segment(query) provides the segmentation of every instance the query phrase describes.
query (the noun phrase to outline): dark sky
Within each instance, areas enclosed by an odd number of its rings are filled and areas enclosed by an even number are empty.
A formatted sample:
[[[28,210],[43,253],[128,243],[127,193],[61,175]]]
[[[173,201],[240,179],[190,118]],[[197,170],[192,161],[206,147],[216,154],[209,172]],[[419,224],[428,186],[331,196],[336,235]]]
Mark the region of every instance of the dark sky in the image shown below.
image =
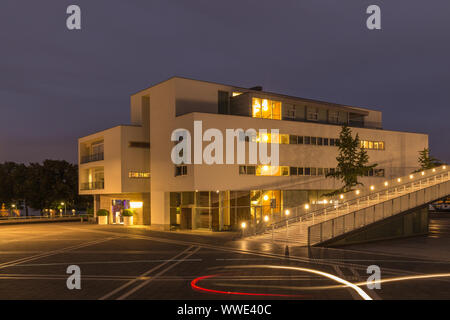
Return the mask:
[[[337,0],[228,0],[224,1],[206,0],[41,0],[37,1],[0,0],[0,161],[36,162],[49,158],[76,161],[76,138],[102,129],[129,122],[129,94],[176,75],[249,87],[262,84],[264,90],[352,105],[367,106],[384,112],[384,128],[429,133],[432,154],[450,163],[450,0],[397,0],[393,1]],[[66,7],[71,4],[80,5],[82,12],[82,31],[69,31],[66,27]],[[382,12],[382,31],[369,31],[366,27],[366,8],[372,4],[380,5]]]

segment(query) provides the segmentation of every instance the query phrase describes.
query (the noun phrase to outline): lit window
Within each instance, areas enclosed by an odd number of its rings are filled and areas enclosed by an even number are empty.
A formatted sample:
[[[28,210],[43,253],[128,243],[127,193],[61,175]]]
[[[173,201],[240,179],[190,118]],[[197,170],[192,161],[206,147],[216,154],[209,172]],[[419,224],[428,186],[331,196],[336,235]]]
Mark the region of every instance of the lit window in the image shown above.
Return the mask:
[[[384,146],[385,146],[383,141],[371,141],[361,140],[360,143],[360,147],[364,149],[375,150],[384,150]]]
[[[258,118],[273,119],[281,120],[281,102],[267,99],[253,98],[252,103],[252,117]]]
[[[233,92],[232,95],[232,97],[234,97],[238,96],[242,94],[242,92]]]

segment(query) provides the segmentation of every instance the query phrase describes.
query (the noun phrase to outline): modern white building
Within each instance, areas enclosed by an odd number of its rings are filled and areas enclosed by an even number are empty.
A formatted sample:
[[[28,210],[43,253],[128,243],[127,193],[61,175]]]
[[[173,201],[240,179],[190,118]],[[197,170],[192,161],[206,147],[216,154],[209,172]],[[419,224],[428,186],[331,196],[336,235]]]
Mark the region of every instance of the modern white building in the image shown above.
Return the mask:
[[[343,124],[348,125],[354,134],[358,133],[362,147],[367,149],[370,161],[379,165],[366,177],[360,180],[365,184],[377,183],[384,177],[390,178],[408,173],[417,168],[418,151],[428,147],[428,136],[425,134],[382,130],[382,112],[372,110],[266,92],[259,87],[249,89],[209,82],[174,77],[131,95],[131,124],[119,126],[89,135],[79,139],[79,169],[80,180],[79,191],[81,195],[94,195],[94,205],[95,211],[101,208],[111,212],[109,223],[119,223],[122,209],[133,208],[136,213],[135,223],[158,226],[166,230],[173,228],[192,229],[229,230],[237,227],[244,220],[252,220],[258,223],[267,212],[271,212],[271,201],[275,212],[301,204],[318,202],[323,194],[340,187],[339,182],[324,175],[337,166],[338,149],[336,143]],[[258,136],[258,140],[279,144],[279,166],[271,166],[244,164],[174,164],[171,159],[171,153],[175,143],[171,139],[172,132],[182,127],[194,135],[194,121],[202,121],[203,132],[210,128],[217,128],[226,136],[225,129],[278,129],[280,134],[276,142],[270,135]],[[203,149],[210,143],[203,141]]]

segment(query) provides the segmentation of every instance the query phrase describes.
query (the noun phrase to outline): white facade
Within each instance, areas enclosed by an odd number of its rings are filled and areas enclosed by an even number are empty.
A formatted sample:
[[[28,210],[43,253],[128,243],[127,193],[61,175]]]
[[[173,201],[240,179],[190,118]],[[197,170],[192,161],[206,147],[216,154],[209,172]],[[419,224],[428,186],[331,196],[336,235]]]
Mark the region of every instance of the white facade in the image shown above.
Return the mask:
[[[324,171],[336,167],[337,146],[324,145],[338,138],[342,124],[348,124],[368,146],[383,146],[376,150],[368,149],[370,162],[378,164],[376,176],[361,178],[364,184],[377,183],[384,177],[403,175],[417,168],[418,151],[428,147],[428,135],[422,134],[381,130],[381,112],[366,109],[345,106],[207,82],[174,77],[131,96],[131,126],[120,126],[81,138],[79,142],[80,178],[80,194],[96,194],[96,208],[113,209],[113,200],[124,200],[142,203],[142,208],[138,210],[137,223],[157,225],[166,229],[170,227],[223,229],[234,228],[239,220],[248,215],[258,220],[267,209],[266,194],[277,199],[277,209],[320,199],[320,194],[340,187],[339,182],[324,176]],[[178,171],[184,175],[175,175],[175,166],[171,160],[171,152],[175,142],[170,141],[174,129],[185,128],[193,134],[193,121],[202,121],[203,132],[209,128],[220,129],[225,138],[225,129],[275,129],[297,143],[280,144],[280,166],[289,167],[289,176],[260,176],[252,174],[253,168],[243,168],[239,164],[227,165],[188,164]],[[255,118],[256,113],[254,104],[267,99],[274,102],[271,116],[278,119]],[[100,150],[96,143],[103,141],[104,159],[97,159],[92,150]],[[104,185],[92,183],[101,176],[102,169]],[[242,174],[245,169],[251,174]],[[204,147],[210,142],[202,142]],[[261,117],[266,116],[260,111]]]

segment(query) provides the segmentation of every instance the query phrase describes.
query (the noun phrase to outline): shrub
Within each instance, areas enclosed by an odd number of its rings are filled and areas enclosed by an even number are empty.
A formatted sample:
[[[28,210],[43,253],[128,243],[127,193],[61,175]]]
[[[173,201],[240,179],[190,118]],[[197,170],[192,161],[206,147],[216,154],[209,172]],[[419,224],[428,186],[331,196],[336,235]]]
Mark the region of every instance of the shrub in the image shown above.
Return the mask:
[[[122,216],[127,217],[132,217],[134,215],[134,211],[129,209],[125,209],[124,211],[123,209]]]
[[[97,216],[107,216],[109,215],[109,211],[105,209],[101,209],[97,211]]]

